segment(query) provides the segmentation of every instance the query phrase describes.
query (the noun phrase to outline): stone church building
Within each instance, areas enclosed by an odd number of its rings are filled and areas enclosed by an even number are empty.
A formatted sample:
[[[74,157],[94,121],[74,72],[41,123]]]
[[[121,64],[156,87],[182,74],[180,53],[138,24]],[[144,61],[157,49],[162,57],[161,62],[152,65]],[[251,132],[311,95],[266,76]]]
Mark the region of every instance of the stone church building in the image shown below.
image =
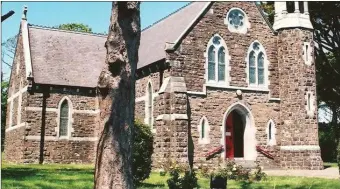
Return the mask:
[[[310,21],[307,2],[295,2],[293,7],[289,7],[286,2],[275,2],[275,12],[274,25],[270,24],[261,8],[254,2],[193,2],[142,30],[137,73],[135,107],[136,118],[143,121],[150,126],[155,137],[153,160],[154,167],[160,167],[171,159],[183,163],[190,162],[196,167],[202,163],[213,167],[219,162],[230,159],[240,162],[260,162],[262,166],[295,169],[323,169],[323,164],[320,154],[318,136],[313,33],[313,27]],[[101,129],[97,121],[100,113],[96,88],[99,75],[105,63],[106,50],[104,46],[106,39],[104,35],[67,31],[28,24],[25,11],[20,25],[18,41],[11,75],[8,97],[5,156],[7,161],[25,163],[91,163],[95,161],[96,145]]]

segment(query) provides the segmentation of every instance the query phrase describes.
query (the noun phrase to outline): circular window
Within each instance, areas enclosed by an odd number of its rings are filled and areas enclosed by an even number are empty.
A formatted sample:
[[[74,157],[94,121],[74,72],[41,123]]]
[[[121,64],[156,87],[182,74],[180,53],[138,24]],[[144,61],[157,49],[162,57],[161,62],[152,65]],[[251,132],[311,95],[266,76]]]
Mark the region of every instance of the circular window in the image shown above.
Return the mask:
[[[243,13],[239,10],[237,9],[235,9],[231,11],[230,12],[228,16],[228,18],[229,24],[233,25],[236,29],[244,25],[244,17],[245,17]]]
[[[237,33],[240,33],[245,34],[250,27],[250,22],[249,24],[247,16],[244,11],[238,8],[233,8],[229,10],[224,20],[224,22],[228,27],[229,31]]]

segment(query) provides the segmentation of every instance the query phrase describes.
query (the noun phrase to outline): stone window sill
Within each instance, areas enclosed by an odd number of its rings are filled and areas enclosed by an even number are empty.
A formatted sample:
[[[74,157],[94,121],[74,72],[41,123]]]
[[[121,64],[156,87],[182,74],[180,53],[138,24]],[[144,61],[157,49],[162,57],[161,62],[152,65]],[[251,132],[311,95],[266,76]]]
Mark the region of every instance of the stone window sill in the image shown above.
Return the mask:
[[[229,86],[225,84],[216,83],[212,84],[213,83],[208,83],[207,82],[206,87],[219,88],[225,89],[240,90],[251,91],[255,91],[268,92],[270,91],[267,87],[255,86],[243,87]]]

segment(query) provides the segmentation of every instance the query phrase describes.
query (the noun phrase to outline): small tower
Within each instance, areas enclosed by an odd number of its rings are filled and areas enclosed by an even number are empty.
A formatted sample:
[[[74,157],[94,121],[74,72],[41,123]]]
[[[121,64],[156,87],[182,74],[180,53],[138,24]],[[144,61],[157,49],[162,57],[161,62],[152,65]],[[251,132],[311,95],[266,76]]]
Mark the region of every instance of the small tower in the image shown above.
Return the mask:
[[[280,119],[277,144],[278,146],[278,161],[281,167],[292,169],[323,169],[318,137],[317,107],[316,94],[315,63],[314,56],[313,27],[311,23],[308,11],[308,2],[295,2],[275,2],[275,7],[274,28],[278,33],[278,41],[277,45],[278,51],[278,55],[280,86]]]

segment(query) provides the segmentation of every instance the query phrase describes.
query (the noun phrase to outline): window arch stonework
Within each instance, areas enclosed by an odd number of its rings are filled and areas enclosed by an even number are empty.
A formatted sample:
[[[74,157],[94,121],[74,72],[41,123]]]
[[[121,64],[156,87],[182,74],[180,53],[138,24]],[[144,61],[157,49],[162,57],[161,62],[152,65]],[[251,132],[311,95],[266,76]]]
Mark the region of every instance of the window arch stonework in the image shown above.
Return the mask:
[[[71,137],[71,133],[74,131],[72,126],[73,120],[72,116],[73,112],[73,108],[71,100],[66,96],[60,100],[58,107],[57,127],[56,129],[57,137],[62,138],[60,139],[66,138],[68,138],[67,139]]]
[[[199,139],[199,144],[208,144],[210,143],[210,139],[209,134],[210,128],[209,123],[206,117],[204,116],[200,119],[198,127]]]
[[[224,25],[225,23],[228,27],[228,30],[231,32],[235,33],[246,34],[248,30],[249,28],[250,30],[250,23],[246,14],[242,9],[238,8],[231,8],[227,13],[225,18],[224,21]]]
[[[266,129],[267,139],[267,145],[271,146],[276,145],[276,127],[274,122],[272,119],[268,121]]]
[[[264,48],[259,41],[255,41],[249,46],[246,59],[247,68],[246,69],[248,86],[253,87],[263,88],[267,89],[269,84],[268,76],[269,74],[268,68],[269,62],[267,58],[266,52]]]
[[[206,58],[205,75],[206,83],[212,84],[223,85],[229,85],[230,80],[229,77],[229,71],[230,69],[229,64],[230,58],[227,46],[225,42],[221,36],[217,34],[216,34],[208,41],[206,52],[205,51],[204,55]]]
[[[146,88],[145,101],[145,116],[144,123],[150,126],[150,127],[153,133],[154,131],[155,133],[155,129],[153,127],[154,120],[153,113],[153,105],[154,107],[153,98],[153,87],[150,79],[149,81]]]

